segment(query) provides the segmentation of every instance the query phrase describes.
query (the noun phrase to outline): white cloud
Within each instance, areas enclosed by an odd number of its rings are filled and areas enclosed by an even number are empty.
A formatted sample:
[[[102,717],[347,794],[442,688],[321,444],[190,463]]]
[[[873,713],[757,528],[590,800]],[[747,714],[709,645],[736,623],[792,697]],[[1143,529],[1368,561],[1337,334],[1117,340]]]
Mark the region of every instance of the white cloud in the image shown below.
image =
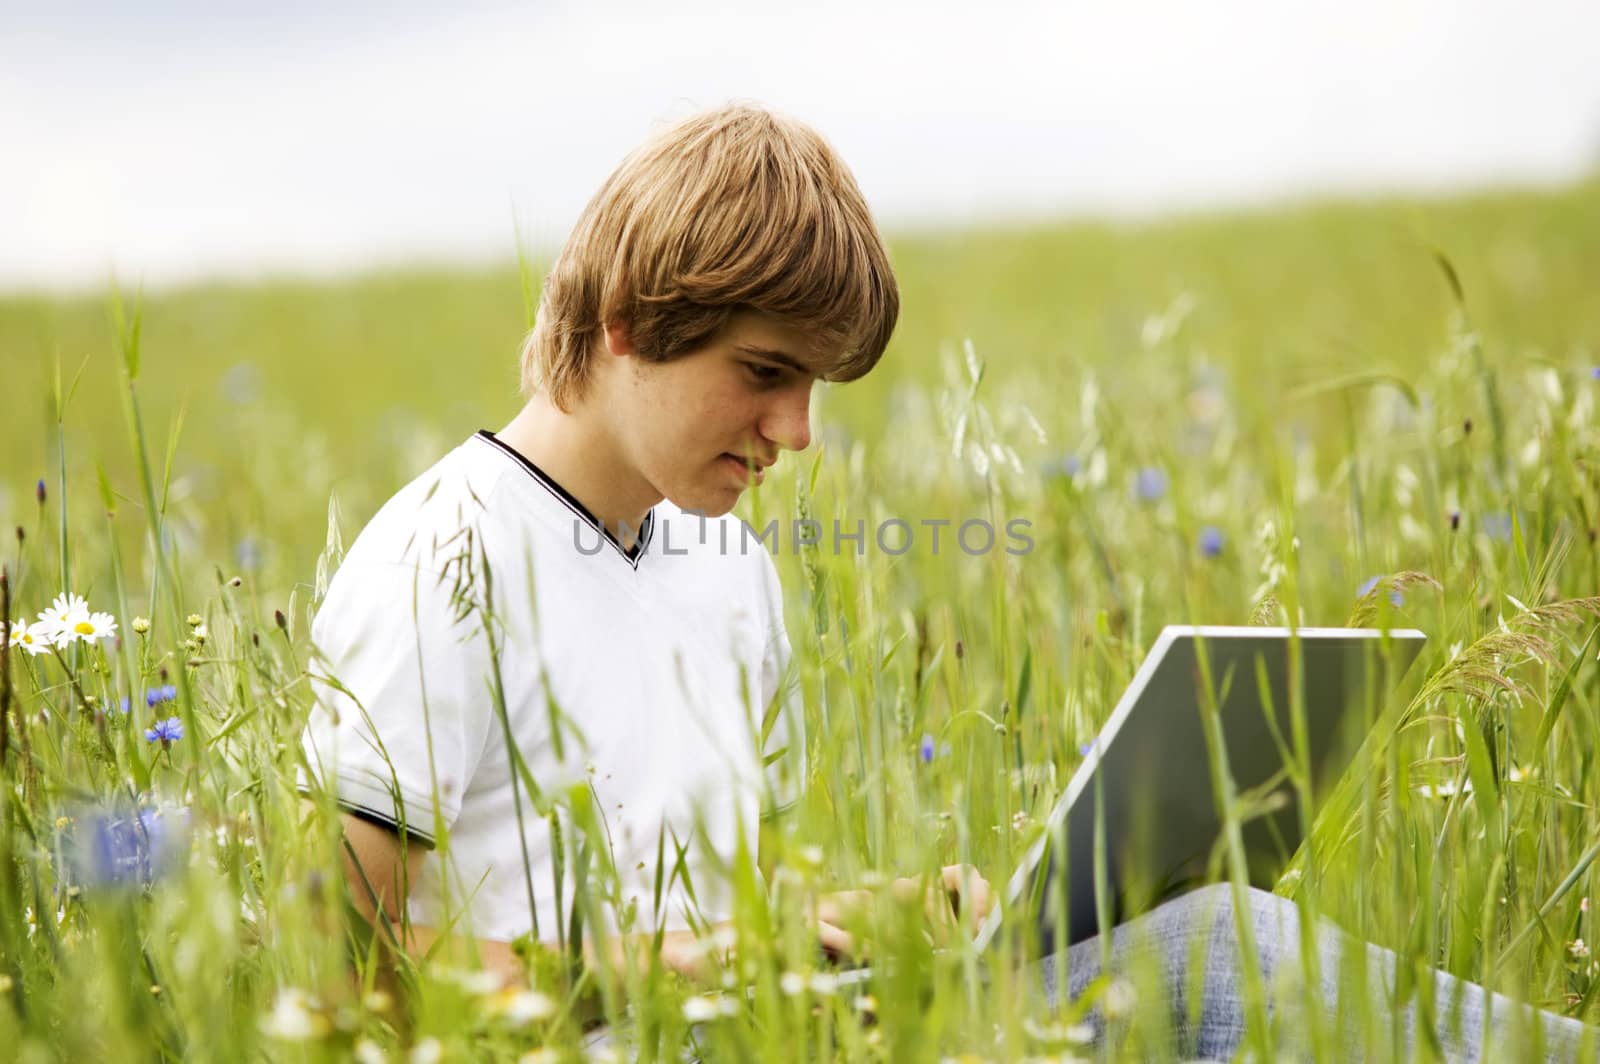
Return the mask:
[[[809,120],[838,144],[879,214],[889,223],[1065,210],[1138,210],[1284,194],[1307,188],[1428,187],[1501,178],[1556,179],[1592,165],[1600,142],[1600,65],[1591,61],[1600,15],[1592,5],[1353,1],[1342,5],[1146,2],[1120,4],[1054,3],[595,4],[529,11],[360,8],[222,17],[203,7],[79,10],[0,35],[0,135],[11,161],[0,173],[0,286],[97,283],[111,270],[156,283],[216,270],[334,268],[412,256],[483,258],[510,254],[513,204],[536,241],[556,242],[614,163],[659,122],[732,97],[755,99]]]

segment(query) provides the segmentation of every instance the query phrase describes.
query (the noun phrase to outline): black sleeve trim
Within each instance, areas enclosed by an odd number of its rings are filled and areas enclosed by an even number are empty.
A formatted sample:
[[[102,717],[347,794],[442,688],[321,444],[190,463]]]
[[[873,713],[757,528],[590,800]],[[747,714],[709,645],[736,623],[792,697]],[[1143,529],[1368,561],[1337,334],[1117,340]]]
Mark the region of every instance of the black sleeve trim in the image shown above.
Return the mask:
[[[409,841],[417,843],[430,850],[435,849],[435,840],[433,836],[409,826],[404,828],[391,816],[370,808],[356,804],[335,795],[334,802],[341,810],[362,820],[388,829],[398,834],[403,832]],[[312,792],[305,788],[299,788],[303,795],[312,796]]]

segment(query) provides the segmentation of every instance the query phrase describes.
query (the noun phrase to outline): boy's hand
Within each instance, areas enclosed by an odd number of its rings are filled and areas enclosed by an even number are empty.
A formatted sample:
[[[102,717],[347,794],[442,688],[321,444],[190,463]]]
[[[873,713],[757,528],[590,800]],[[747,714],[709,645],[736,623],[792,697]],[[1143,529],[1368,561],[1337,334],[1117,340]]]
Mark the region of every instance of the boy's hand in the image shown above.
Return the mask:
[[[940,884],[932,885],[919,878],[900,877],[889,884],[893,897],[902,903],[923,905],[929,930],[936,944],[945,942],[959,925],[963,908],[969,911],[974,932],[980,927],[992,909],[993,899],[990,885],[970,864],[947,865],[940,871]],[[864,955],[850,934],[841,929],[870,907],[875,892],[867,888],[829,893],[818,898],[816,912],[817,928],[825,950],[837,959],[864,960]]]
[[[720,969],[730,964],[734,927],[730,921],[711,926],[706,935],[690,930],[667,931],[662,934],[660,958],[663,967],[699,985],[711,985]],[[654,934],[639,934],[630,936],[612,935],[606,939],[607,965],[612,973],[621,974],[630,963],[635,974],[645,974],[652,962]],[[596,966],[597,958],[593,939],[586,938],[583,947],[586,964],[593,970]]]

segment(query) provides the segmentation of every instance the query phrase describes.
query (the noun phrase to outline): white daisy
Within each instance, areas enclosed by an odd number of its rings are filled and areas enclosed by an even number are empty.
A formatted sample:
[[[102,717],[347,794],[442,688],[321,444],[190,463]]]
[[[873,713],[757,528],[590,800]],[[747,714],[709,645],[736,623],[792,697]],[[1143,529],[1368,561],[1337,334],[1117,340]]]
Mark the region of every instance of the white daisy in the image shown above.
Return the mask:
[[[36,630],[42,628],[55,645],[65,645],[77,640],[77,635],[71,634],[77,623],[89,621],[90,613],[87,601],[75,593],[64,593],[57,596],[51,606],[40,612],[34,626]]]
[[[47,653],[53,641],[49,632],[42,631],[39,625],[29,626],[24,620],[12,621],[8,628],[8,641],[10,646],[23,648],[32,655]]]
[[[45,627],[57,647],[64,647],[76,641],[92,642],[116,635],[117,623],[113,615],[106,612],[92,612],[84,599],[76,594],[68,593],[57,596],[51,607],[41,612],[34,628]]]
[[[77,623],[74,629],[75,636],[86,642],[108,639],[116,635],[117,629],[117,622],[114,616],[108,612],[98,611],[90,614],[88,619]]]
[[[556,1002],[547,995],[530,989],[513,991],[502,995],[496,1004],[499,1012],[512,1027],[521,1027],[531,1022],[547,1020],[556,1013]]]
[[[270,1037],[291,1042],[315,1039],[326,1033],[326,1020],[314,1011],[315,1003],[305,992],[295,988],[281,988],[276,995],[271,1011],[258,1021],[259,1030]]]

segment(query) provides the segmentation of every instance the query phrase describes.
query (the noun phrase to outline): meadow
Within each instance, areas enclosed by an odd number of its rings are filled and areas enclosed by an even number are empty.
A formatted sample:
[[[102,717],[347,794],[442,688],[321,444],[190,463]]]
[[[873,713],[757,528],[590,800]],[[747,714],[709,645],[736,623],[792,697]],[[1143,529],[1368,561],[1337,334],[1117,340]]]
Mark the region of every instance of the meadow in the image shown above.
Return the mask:
[[[1375,726],[1381,741],[1341,784],[1339,815],[1320,818],[1284,890],[1370,941],[1398,950],[1413,976],[1437,968],[1599,1024],[1600,968],[1590,956],[1600,847],[1600,542],[1600,181],[1562,187],[1408,200],[1318,203],[1167,219],[890,234],[904,312],[887,357],[863,382],[819,389],[812,452],[786,457],[739,511],[755,525],[810,516],[826,529],[819,546],[777,552],[806,715],[810,769],[801,802],[774,825],[779,869],[770,893],[739,877],[739,993],[645,972],[618,993],[562,963],[538,963],[527,991],[501,992],[454,965],[424,964],[385,985],[367,939],[348,928],[331,819],[304,814],[294,785],[299,735],[310,706],[308,624],[345,546],[386,497],[479,427],[497,429],[517,410],[516,359],[540,266],[391,271],[347,279],[202,284],[162,292],[0,296],[0,516],[7,616],[30,623],[66,592],[84,596],[79,639],[6,651],[0,756],[0,1043],[12,1059],[337,1060],[708,1059],[991,1060],[1159,1057],[1158,986],[1134,976],[1050,1011],[1013,975],[978,981],[971,950],[932,951],[908,913],[886,896],[862,930],[898,972],[865,995],[843,989],[809,944],[800,897],[967,862],[1001,885],[1163,623],[1394,623],[1427,632],[1424,652]],[[896,519],[1029,521],[1028,553],[860,549],[826,533]],[[601,1015],[632,1033],[626,1049],[581,1050],[581,1017]],[[1111,993],[1115,1021],[1102,1045],[1085,1047],[1078,1021]],[[1369,1012],[1364,1056],[1384,1060],[1395,1044],[1386,1014]],[[1252,1021],[1251,1047],[1268,1059],[1285,1031]]]

